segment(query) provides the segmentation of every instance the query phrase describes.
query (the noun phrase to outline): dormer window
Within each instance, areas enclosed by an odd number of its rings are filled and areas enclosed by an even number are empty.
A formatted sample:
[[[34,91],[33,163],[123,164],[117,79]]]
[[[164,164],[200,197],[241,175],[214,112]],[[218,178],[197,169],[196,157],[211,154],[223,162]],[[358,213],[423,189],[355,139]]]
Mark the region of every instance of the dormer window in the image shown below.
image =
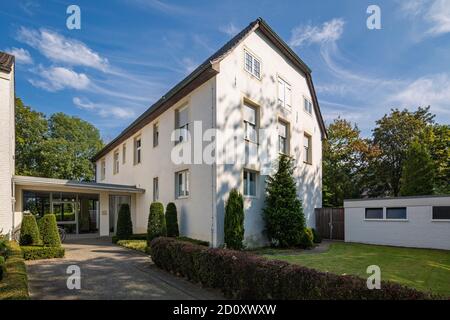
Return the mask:
[[[244,60],[245,70],[257,78],[260,79],[261,67],[260,61],[253,55],[246,50],[244,50]]]

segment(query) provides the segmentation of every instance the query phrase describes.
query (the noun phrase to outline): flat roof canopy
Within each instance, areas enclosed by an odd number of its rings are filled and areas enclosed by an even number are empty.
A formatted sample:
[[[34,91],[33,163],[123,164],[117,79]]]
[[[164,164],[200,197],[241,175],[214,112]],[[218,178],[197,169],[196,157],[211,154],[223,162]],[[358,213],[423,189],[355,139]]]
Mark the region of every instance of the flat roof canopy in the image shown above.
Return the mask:
[[[144,193],[146,189],[138,188],[136,186],[113,184],[102,183],[92,182],[86,182],[70,180],[56,179],[39,177],[25,176],[14,176],[13,181],[16,185],[20,186],[24,186],[47,187],[47,188],[56,187],[60,190],[65,188],[70,189],[78,189],[88,191],[110,191],[114,192],[135,193]]]

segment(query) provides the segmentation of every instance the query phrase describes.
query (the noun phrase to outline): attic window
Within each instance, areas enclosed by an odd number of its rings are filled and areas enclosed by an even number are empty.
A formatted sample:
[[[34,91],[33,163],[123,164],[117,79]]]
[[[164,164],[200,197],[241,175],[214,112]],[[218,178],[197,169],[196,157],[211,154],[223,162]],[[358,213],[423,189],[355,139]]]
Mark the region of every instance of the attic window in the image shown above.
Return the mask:
[[[244,60],[245,70],[251,74],[259,79],[260,77],[261,66],[260,61],[251,54],[248,51],[244,50]]]

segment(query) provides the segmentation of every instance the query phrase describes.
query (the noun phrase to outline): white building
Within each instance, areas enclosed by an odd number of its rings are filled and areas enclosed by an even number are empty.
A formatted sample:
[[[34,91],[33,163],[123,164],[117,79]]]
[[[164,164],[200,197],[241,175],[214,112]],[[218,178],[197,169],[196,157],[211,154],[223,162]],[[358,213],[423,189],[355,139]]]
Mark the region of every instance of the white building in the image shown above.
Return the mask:
[[[223,243],[223,227],[225,202],[231,189],[236,187],[243,193],[245,200],[245,241],[248,246],[257,246],[265,243],[262,209],[264,205],[265,179],[280,152],[291,155],[295,159],[298,196],[302,201],[308,225],[314,226],[314,208],[320,208],[322,203],[322,140],[327,136],[311,77],[311,70],[262,19],[257,19],[221,48],[153,105],[94,157],[96,165],[96,183],[89,184],[42,178],[14,177],[16,188],[15,216],[20,216],[26,203],[36,201],[54,213],[63,212],[74,203],[75,219],[79,219],[83,206],[96,210],[100,235],[110,235],[116,223],[118,205],[127,202],[131,207],[134,233],[146,232],[149,208],[152,201],[175,202],[178,207],[180,234],[194,238],[209,241],[213,247]],[[184,163],[175,162],[172,154],[187,155],[187,149],[193,153]],[[231,146],[236,146],[234,153],[243,159],[230,158],[223,151]],[[214,161],[210,162],[201,153],[207,153],[214,148]],[[208,137],[207,129],[214,129],[215,138]],[[252,152],[268,154],[266,158],[256,157]],[[78,231],[80,221],[76,220],[74,224]],[[44,190],[45,194],[42,198],[38,193]]]
[[[102,182],[135,185],[146,190],[144,194],[136,195],[136,213],[134,224],[137,232],[145,232],[150,202],[157,200],[165,204],[175,202],[179,211],[180,232],[184,235],[211,242],[215,247],[223,242],[224,205],[230,190],[235,187],[243,193],[245,200],[245,240],[248,246],[264,244],[262,212],[264,201],[265,177],[267,173],[262,172],[262,164],[258,161],[247,164],[226,162],[223,155],[218,153],[214,164],[174,164],[170,156],[176,142],[171,140],[171,134],[175,129],[187,126],[194,145],[197,138],[193,128],[195,121],[201,121],[203,129],[213,128],[220,134],[224,143],[237,139],[238,154],[245,154],[245,147],[263,148],[269,145],[269,154],[278,155],[280,141],[285,141],[285,152],[293,156],[296,163],[295,177],[298,183],[298,195],[302,201],[308,225],[314,226],[314,208],[321,207],[322,201],[321,179],[322,141],[326,133],[311,78],[311,72],[295,53],[278,37],[262,19],[257,19],[209,58],[150,108],[95,156],[97,167],[97,181]],[[252,131],[259,128],[267,130],[264,140]],[[217,140],[215,150],[222,150],[222,144]],[[208,143],[204,142],[202,148]]]
[[[419,196],[415,197],[402,197],[392,198],[344,200],[345,211],[345,241],[373,244],[409,247],[444,249],[450,250],[450,196]]]

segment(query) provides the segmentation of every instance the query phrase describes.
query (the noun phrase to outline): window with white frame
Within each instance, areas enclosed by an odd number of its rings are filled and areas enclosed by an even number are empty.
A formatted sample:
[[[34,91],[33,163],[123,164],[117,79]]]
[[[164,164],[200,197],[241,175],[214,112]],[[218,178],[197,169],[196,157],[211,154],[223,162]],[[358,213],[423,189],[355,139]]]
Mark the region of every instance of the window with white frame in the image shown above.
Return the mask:
[[[291,108],[292,104],[292,90],[290,84],[283,80],[282,78],[278,77],[278,104],[286,108]]]
[[[312,114],[312,104],[310,100],[308,100],[305,96],[304,98],[304,108],[305,112],[310,113],[308,114]]]
[[[256,196],[256,195],[257,173],[253,171],[248,170],[244,170],[243,173],[243,179],[244,187],[243,185],[244,193],[243,191],[244,196]]]
[[[288,154],[289,154],[289,126],[288,124],[284,122],[279,120],[278,125],[278,149],[279,153]]]
[[[126,144],[125,142],[122,146],[122,163],[125,164],[126,162]]]
[[[159,181],[158,177],[154,177],[153,180],[153,201],[158,201],[159,199]]]
[[[375,219],[380,220],[378,219],[383,219],[383,208],[366,208],[365,211],[365,219]]]
[[[188,106],[186,106],[176,110],[175,115],[175,127],[177,136],[176,141],[175,143],[179,143],[188,140],[189,126],[189,110]]]
[[[118,149],[114,151],[113,158],[113,174],[115,174],[119,173],[119,149]]]
[[[105,159],[103,159],[101,160],[100,169],[100,180],[104,180],[106,175],[106,163]]]
[[[142,160],[142,140],[140,136],[139,136],[134,139],[134,164],[140,164]]]
[[[311,164],[312,164],[312,137],[309,135],[305,133],[304,136],[303,140],[304,152],[304,160],[303,158],[304,163]]]
[[[244,50],[244,60],[245,70],[251,74],[259,79],[260,77],[261,69],[261,65],[259,60],[246,50]]]
[[[407,208],[405,207],[390,207],[386,208],[386,219],[407,219]]]
[[[245,139],[249,141],[254,143],[258,143],[257,126],[257,109],[247,104],[244,104],[243,115],[244,126],[245,134]]]
[[[175,182],[176,190],[176,197],[179,198],[185,197],[189,196],[189,173],[188,169],[183,171],[178,172],[175,174],[176,184]]]
[[[159,142],[159,124],[157,123],[156,122],[153,126],[153,147],[154,147],[158,146]]]

